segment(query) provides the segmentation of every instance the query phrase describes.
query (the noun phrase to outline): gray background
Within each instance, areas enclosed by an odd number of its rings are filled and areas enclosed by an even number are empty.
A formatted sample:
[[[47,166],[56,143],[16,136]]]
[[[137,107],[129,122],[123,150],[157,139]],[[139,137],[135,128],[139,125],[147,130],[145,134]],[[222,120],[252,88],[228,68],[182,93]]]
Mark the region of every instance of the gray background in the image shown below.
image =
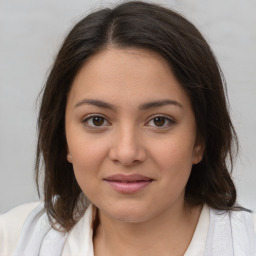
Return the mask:
[[[36,119],[38,107],[36,103],[37,96],[44,82],[58,48],[69,28],[85,14],[102,6],[112,6],[116,1],[61,0],[57,1],[51,0],[38,1],[18,0],[0,0],[0,167],[0,213],[4,212],[12,207],[25,202],[38,199],[33,178],[33,168],[35,155],[36,133]],[[199,29],[205,36],[213,49],[225,74],[228,85],[228,91],[231,108],[231,115],[240,140],[241,146],[240,156],[235,164],[234,179],[238,189],[238,197],[241,204],[256,211],[256,173],[255,169],[256,163],[256,155],[255,151],[256,141],[256,117],[255,113],[256,107],[256,14],[256,0],[192,0],[164,1],[156,0],[155,2],[175,9],[187,16]]]

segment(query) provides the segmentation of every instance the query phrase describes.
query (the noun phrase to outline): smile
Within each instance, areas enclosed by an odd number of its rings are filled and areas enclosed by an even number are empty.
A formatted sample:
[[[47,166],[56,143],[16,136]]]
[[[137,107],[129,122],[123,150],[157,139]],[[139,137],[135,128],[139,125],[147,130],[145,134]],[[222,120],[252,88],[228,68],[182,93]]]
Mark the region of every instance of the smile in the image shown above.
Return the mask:
[[[113,189],[120,193],[127,194],[129,194],[137,192],[141,190],[150,184],[154,180],[152,179],[138,174],[128,175],[117,174],[117,175],[110,176],[104,179],[104,181],[108,183]]]

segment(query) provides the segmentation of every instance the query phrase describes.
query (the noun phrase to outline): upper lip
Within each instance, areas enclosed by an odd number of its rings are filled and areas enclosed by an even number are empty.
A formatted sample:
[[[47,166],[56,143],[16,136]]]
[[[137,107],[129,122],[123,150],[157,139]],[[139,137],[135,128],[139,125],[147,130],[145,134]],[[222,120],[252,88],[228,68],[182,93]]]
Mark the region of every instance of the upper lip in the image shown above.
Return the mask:
[[[125,175],[123,174],[114,174],[116,175],[109,176],[105,178],[104,179],[104,180],[111,181],[130,182],[141,181],[151,181],[154,179],[138,174]]]

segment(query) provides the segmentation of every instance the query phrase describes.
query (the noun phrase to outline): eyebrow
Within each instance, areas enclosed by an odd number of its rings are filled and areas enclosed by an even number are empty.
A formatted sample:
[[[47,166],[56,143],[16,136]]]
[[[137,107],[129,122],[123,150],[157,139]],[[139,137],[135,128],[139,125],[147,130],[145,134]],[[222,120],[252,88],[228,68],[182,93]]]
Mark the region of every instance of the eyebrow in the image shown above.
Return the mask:
[[[113,110],[115,110],[118,108],[112,104],[99,100],[93,99],[84,99],[80,101],[73,107],[76,108],[82,105],[91,105],[96,106],[102,108]]]
[[[145,103],[139,106],[139,109],[142,110],[147,110],[152,108],[161,107],[167,105],[173,105],[181,108],[182,109],[183,109],[183,105],[180,103],[174,100],[164,99],[162,100],[161,100]]]
[[[161,107],[167,105],[173,105],[183,109],[183,105],[175,100],[163,99],[164,100],[159,100],[141,104],[139,107],[139,110],[148,110],[154,108]],[[115,111],[117,110],[117,107],[114,105],[100,100],[92,99],[84,99],[80,101],[73,107],[75,108],[79,107],[83,105],[91,105],[106,109],[109,109]]]

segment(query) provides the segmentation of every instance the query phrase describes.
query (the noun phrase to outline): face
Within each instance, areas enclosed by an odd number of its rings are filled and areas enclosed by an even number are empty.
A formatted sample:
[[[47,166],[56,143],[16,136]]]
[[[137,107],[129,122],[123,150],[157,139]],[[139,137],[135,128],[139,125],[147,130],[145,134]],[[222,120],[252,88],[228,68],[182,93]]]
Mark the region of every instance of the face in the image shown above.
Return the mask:
[[[149,50],[141,49],[119,49],[109,48],[89,58],[76,76],[68,96],[66,109],[65,124],[68,151],[67,160],[72,163],[76,178],[82,190],[93,204],[99,209],[101,213],[115,220],[129,222],[140,222],[148,220],[162,213],[184,206],[184,199],[185,187],[191,171],[192,165],[200,162],[203,154],[203,146],[198,142],[196,124],[189,97],[174,76],[167,62],[159,55]]]

